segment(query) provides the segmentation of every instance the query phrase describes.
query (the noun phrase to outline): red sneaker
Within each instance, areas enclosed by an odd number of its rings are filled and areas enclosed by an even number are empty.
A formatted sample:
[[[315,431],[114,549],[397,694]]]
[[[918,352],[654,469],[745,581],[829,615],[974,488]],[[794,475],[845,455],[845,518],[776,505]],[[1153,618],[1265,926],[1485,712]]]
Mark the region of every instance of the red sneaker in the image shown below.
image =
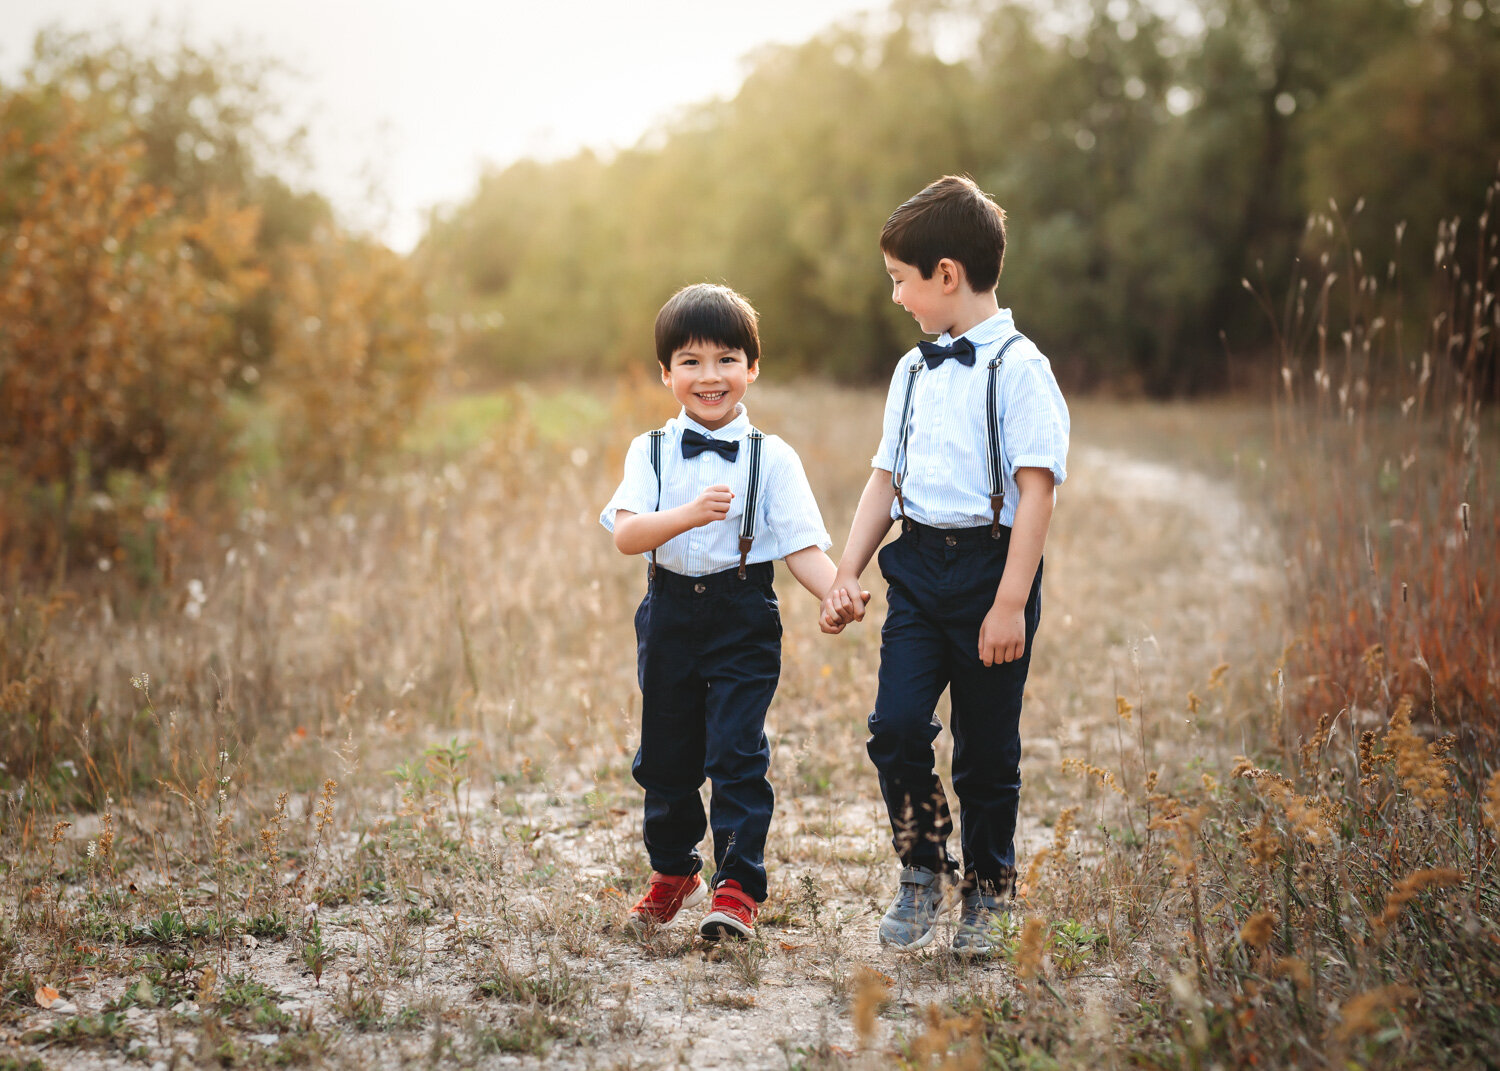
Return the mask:
[[[630,925],[639,931],[651,926],[661,927],[671,923],[682,908],[695,906],[703,901],[707,894],[707,887],[699,874],[680,876],[652,872],[646,892],[630,910]]]
[[[754,923],[758,913],[759,904],[744,893],[739,883],[732,879],[727,879],[716,887],[709,914],[704,919],[700,926],[700,935],[706,939],[717,940],[726,937],[751,938],[754,934]]]

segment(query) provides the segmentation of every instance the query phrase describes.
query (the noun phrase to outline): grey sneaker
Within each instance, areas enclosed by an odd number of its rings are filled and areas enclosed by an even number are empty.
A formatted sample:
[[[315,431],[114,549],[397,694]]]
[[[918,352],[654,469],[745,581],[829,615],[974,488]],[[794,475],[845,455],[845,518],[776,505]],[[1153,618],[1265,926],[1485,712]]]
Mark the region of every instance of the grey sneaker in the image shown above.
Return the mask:
[[[1010,898],[1000,895],[993,885],[984,883],[964,894],[960,920],[953,936],[951,948],[956,955],[979,958],[991,956],[1000,950],[1006,934]]]
[[[879,929],[879,940],[882,945],[900,951],[914,951],[926,947],[934,938],[938,918],[945,905],[939,874],[924,867],[912,866],[901,870],[899,891],[882,919]]]

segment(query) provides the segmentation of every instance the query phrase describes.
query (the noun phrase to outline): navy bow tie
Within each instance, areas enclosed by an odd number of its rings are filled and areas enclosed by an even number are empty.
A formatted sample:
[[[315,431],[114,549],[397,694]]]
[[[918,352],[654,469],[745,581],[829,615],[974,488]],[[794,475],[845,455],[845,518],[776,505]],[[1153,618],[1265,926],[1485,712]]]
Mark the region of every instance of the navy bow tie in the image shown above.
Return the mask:
[[[973,343],[967,337],[961,337],[946,346],[926,341],[918,341],[918,347],[929,369],[937,368],[948,357],[953,357],[966,366],[973,366],[975,362],[975,351]]]
[[[684,429],[681,441],[682,456],[686,459],[692,458],[705,451],[714,451],[727,460],[736,461],[739,448],[739,441],[724,441],[711,438],[691,429]]]

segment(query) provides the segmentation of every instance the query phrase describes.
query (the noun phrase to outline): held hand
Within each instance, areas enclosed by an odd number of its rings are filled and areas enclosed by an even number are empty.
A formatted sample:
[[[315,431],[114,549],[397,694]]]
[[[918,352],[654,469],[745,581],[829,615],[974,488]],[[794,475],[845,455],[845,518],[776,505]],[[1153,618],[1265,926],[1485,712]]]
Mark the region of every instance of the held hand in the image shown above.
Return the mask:
[[[1026,640],[1024,608],[1016,609],[1005,608],[997,604],[992,607],[983,620],[979,634],[978,653],[981,662],[986,666],[1018,661],[1026,652]]]
[[[865,608],[871,596],[869,592],[860,588],[856,579],[844,583],[836,582],[824,598],[820,620],[824,632],[836,633],[849,623],[863,619]]]
[[[700,495],[684,507],[691,522],[691,527],[700,527],[716,521],[726,519],[734,494],[727,485],[715,485],[705,489]]]

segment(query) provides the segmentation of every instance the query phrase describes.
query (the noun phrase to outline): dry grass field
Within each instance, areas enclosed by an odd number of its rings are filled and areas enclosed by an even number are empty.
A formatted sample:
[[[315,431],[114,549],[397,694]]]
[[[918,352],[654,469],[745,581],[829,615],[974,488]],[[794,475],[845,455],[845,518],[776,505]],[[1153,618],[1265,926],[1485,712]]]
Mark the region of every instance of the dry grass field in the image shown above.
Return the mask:
[[[1245,409],[1076,406],[1072,455],[1047,552],[1043,615],[1023,722],[1022,891],[1006,956],[967,965],[942,949],[898,958],[874,941],[896,874],[864,740],[885,600],[876,574],[871,617],[835,639],[818,634],[815,601],[781,573],[784,673],[769,721],[778,804],[768,855],[772,891],[755,941],[714,949],[680,927],[637,941],[620,924],[648,874],[630,762],[638,733],[631,615],[645,585],[643,563],[620,557],[597,522],[631,435],[668,415],[664,390],[623,386],[607,395],[517,389],[495,414],[458,404],[423,434],[407,469],[293,508],[254,492],[235,529],[159,593],[134,603],[104,581],[69,598],[4,600],[6,680],[70,714],[68,724],[11,725],[10,742],[44,731],[48,766],[7,770],[0,840],[0,1068],[394,1066],[644,1068],[1402,1066],[1490,1064],[1500,959],[1494,841],[1478,802],[1449,778],[1443,749],[1397,717],[1360,742],[1338,722],[1298,733],[1279,668],[1289,633],[1283,552],[1263,497],[1270,419]],[[800,450],[838,547],[874,448],[880,396],[817,385],[756,385],[748,399],[757,422]]]

